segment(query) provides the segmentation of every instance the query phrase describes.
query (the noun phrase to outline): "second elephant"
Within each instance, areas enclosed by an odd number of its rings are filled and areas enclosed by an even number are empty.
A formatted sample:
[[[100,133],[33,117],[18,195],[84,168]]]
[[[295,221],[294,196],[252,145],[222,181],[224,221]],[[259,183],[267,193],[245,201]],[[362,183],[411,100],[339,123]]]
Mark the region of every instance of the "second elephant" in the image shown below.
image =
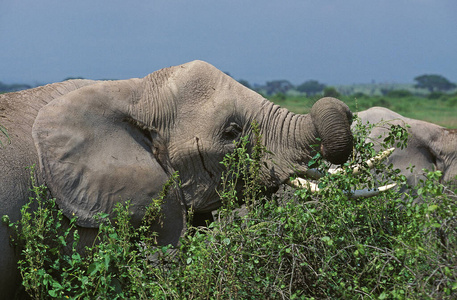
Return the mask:
[[[386,108],[380,107],[372,107],[370,109],[357,113],[363,123],[379,124],[374,128],[369,136],[370,140],[377,144],[387,135],[390,124],[405,127],[409,124],[408,133],[409,131],[408,146],[404,149],[396,149],[388,159],[388,162],[392,163],[394,167],[400,169],[403,175],[407,177],[408,185],[413,186],[417,185],[420,181],[425,179],[423,168],[432,171],[442,171],[441,183],[449,183],[455,186],[457,183],[457,130],[453,129],[449,129],[424,121],[408,118]],[[412,165],[414,167],[411,172]]]

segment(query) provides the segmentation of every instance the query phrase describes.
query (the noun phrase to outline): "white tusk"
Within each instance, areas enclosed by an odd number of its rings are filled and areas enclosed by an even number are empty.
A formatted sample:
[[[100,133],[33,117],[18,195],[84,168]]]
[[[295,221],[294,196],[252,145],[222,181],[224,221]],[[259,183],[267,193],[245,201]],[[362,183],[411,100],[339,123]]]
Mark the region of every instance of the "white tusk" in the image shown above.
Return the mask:
[[[396,148],[390,148],[377,155],[370,159],[366,162],[369,168],[373,168],[375,164],[382,161],[391,155],[395,149]],[[355,170],[357,167],[353,170],[355,174]]]
[[[378,191],[383,192],[388,190],[396,186],[396,183],[392,183],[392,184],[387,185],[379,187],[380,188],[377,188]]]
[[[297,178],[293,180],[290,180],[286,183],[290,186],[296,188],[307,188],[310,192],[314,193],[319,191],[319,189],[318,185],[314,183],[298,177],[299,178]]]
[[[358,198],[363,198],[375,196],[396,186],[396,184],[395,183],[387,185],[377,188],[373,189],[366,189],[351,191],[351,198],[357,199]]]
[[[376,163],[380,162],[385,159],[392,154],[395,149],[396,148],[390,148],[377,155],[370,159],[366,161],[366,164],[370,169],[374,167]],[[360,164],[357,165],[352,167],[353,169],[353,174],[355,175],[361,173],[361,171],[364,167],[364,165]],[[339,168],[335,169],[330,169],[329,172],[331,174],[337,174],[343,171],[343,169]]]
[[[350,192],[351,198],[357,199],[358,198],[363,198],[375,196],[396,186],[396,183],[387,185],[377,188],[373,189],[369,189],[355,190]],[[297,179],[287,181],[287,184],[292,187],[297,188],[306,188],[312,193],[318,192],[319,188],[318,185],[302,178],[295,178]]]

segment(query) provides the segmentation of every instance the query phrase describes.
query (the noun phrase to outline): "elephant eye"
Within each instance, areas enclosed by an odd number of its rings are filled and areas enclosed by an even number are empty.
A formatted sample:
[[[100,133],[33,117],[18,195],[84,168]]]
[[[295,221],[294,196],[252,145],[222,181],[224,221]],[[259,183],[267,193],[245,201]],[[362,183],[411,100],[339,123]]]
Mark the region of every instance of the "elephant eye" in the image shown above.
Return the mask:
[[[237,123],[231,122],[229,126],[223,131],[223,135],[224,139],[232,141],[237,139],[240,138],[242,130],[242,129]]]

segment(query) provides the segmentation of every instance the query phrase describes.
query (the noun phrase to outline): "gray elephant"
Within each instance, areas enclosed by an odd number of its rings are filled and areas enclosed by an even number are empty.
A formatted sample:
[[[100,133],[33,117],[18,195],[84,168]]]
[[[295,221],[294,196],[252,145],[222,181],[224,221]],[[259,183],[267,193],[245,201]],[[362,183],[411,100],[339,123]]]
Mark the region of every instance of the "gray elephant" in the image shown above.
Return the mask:
[[[418,183],[420,179],[425,179],[423,169],[434,171],[438,170],[442,172],[441,182],[455,185],[457,182],[457,130],[453,129],[448,129],[428,122],[407,118],[391,110],[381,107],[372,107],[370,109],[357,113],[363,124],[369,123],[374,124],[379,123],[373,130],[369,137],[375,144],[375,145],[382,141],[388,130],[390,124],[404,126],[409,125],[408,132],[409,132],[408,145],[405,149],[396,149],[388,159],[388,162],[393,164],[394,167],[400,169],[402,174],[407,177],[408,185],[414,186]],[[415,166],[412,173],[408,168],[411,166]]]
[[[209,64],[201,61],[193,62],[157,71],[143,78],[117,81],[69,81],[0,96],[0,123],[9,130],[12,143],[0,150],[0,215],[8,214],[14,222],[19,218],[19,209],[29,198],[30,176],[26,167],[36,163],[39,167],[36,174],[38,182],[46,184],[67,217],[77,216],[80,235],[90,241],[99,226],[93,217],[100,212],[111,214],[115,204],[131,199],[132,223],[138,226],[149,203],[160,191],[172,173],[178,170],[182,184],[181,188],[173,190],[166,198],[162,208],[165,221],[156,227],[159,243],[176,245],[186,228],[187,211],[191,206],[195,212],[208,213],[221,205],[216,189],[224,169],[220,162],[226,154],[234,150],[233,141],[244,135],[250,135],[253,121],[257,122],[265,145],[274,155],[274,161],[264,160],[261,172],[266,188],[273,190],[288,180],[292,174],[305,175],[307,163],[317,150],[329,161],[336,164],[344,163],[352,152],[353,140],[350,128],[352,114],[345,104],[335,98],[325,98],[316,102],[308,115],[295,114],[268,101]],[[3,296],[8,297],[6,290],[19,282],[15,266],[14,249],[8,246],[8,234],[6,226],[2,226],[0,233],[0,287]]]

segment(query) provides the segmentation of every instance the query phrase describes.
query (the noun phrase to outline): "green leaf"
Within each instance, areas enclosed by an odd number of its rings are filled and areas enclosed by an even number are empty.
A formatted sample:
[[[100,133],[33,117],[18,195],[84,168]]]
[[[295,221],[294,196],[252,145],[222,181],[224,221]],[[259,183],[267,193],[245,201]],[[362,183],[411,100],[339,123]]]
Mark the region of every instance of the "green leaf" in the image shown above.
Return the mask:
[[[58,289],[62,289],[62,285],[58,282],[57,281],[53,281],[52,284],[53,287]]]
[[[325,236],[320,239],[328,244],[327,245],[331,246],[332,244],[333,246],[333,240],[331,240],[331,238],[327,236]]]
[[[442,225],[438,223],[434,223],[430,225],[435,228],[440,228],[441,226]]]
[[[98,265],[97,263],[93,263],[89,265],[88,270],[89,275],[91,275],[91,276],[95,274],[99,269]]]
[[[107,255],[105,257],[105,268],[108,269],[110,262],[110,257],[111,256]]]
[[[437,209],[438,207],[438,205],[432,205],[428,206],[428,211],[432,212],[433,211]]]
[[[51,297],[56,298],[58,296],[55,290],[49,290],[48,293]]]
[[[358,249],[361,255],[364,255],[365,253],[365,247],[361,245],[358,247]]]
[[[76,253],[72,254],[72,259],[78,261],[82,260],[81,259],[81,257],[79,253]]]

